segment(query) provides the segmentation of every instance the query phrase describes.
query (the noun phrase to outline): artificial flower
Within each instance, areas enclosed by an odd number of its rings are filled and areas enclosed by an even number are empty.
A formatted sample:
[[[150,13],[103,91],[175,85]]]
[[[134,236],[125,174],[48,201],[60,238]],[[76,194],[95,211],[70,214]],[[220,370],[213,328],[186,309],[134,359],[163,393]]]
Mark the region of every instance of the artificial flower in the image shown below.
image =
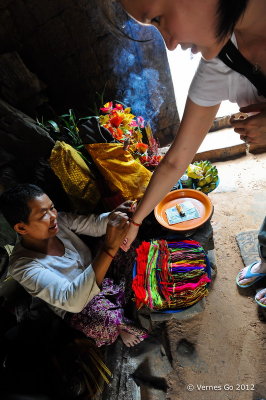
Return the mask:
[[[162,158],[162,156],[160,155],[151,155],[153,156],[144,155],[139,158],[139,160],[142,164],[148,168],[153,168],[157,167],[160,162]]]
[[[100,108],[101,111],[106,112],[110,112],[113,108],[113,102],[109,102],[107,103],[102,107],[104,108]]]
[[[136,149],[139,153],[143,154],[147,151],[149,146],[146,144],[142,142],[138,143],[135,145]]]
[[[115,104],[115,108],[113,109],[118,110],[123,110],[123,105],[119,104]]]
[[[116,112],[117,113],[114,113],[110,119],[110,123],[112,127],[118,128],[123,121],[124,119],[122,115],[120,115]]]
[[[141,116],[136,117],[131,111],[131,107],[125,107],[119,103],[113,104],[113,102],[107,102],[100,110],[104,113],[98,117],[100,125],[106,127],[115,139],[124,144],[124,150],[130,151],[132,155],[148,168],[154,169],[158,164],[162,157],[158,155],[158,142],[153,138],[152,131],[149,125],[145,126],[144,118]],[[142,142],[142,130],[145,129],[149,145]]]
[[[109,123],[109,119],[110,119],[109,115],[100,115],[99,119],[100,125],[101,125],[103,126],[108,124]]]
[[[140,128],[144,128],[144,123],[145,121],[143,117],[139,116],[138,118],[137,116],[137,121],[138,125]]]

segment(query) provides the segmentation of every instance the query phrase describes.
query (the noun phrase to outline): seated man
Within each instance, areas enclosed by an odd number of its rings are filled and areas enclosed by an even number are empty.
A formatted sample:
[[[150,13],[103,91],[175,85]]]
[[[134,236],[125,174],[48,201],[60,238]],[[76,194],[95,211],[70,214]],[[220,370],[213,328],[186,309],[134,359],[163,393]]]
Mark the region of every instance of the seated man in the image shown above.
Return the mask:
[[[119,307],[109,304],[107,299],[103,302],[103,297],[100,293],[100,287],[103,282],[105,275],[127,232],[129,223],[126,211],[130,210],[131,202],[122,203],[121,207],[110,213],[87,216],[61,212],[57,212],[53,203],[40,187],[29,184],[21,184],[4,192],[0,198],[0,209],[6,219],[19,235],[19,239],[10,258],[9,274],[23,286],[28,293],[45,301],[53,310],[57,314],[66,320],[70,325],[83,331],[86,335],[94,338],[97,345],[110,344],[120,335],[125,344],[129,346],[139,343],[143,337],[143,332],[138,330],[131,332],[124,320],[121,297],[121,287],[113,292],[120,296]],[[105,235],[103,244],[93,261],[91,251],[76,234],[95,236]],[[90,309],[90,300],[96,300],[98,295],[103,307]],[[115,318],[107,317],[106,312],[112,314],[112,308],[119,309],[119,314],[115,313]],[[104,287],[108,295],[108,285],[109,279]],[[108,327],[104,326],[106,320],[110,321]],[[116,325],[110,328],[110,324]],[[99,332],[103,335],[101,339]]]

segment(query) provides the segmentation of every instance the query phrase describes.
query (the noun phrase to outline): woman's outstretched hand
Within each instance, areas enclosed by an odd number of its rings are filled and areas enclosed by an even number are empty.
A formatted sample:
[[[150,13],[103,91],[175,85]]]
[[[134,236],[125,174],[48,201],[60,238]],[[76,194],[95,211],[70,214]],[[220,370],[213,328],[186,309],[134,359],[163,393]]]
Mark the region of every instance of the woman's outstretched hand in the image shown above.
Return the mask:
[[[132,243],[135,239],[138,233],[139,227],[134,225],[131,223],[129,227],[128,231],[123,242],[121,246],[120,246],[123,251],[127,252],[131,246]]]
[[[235,132],[239,133],[242,140],[249,144],[255,144],[266,145],[266,103],[261,103],[257,104],[253,104],[245,107],[241,107],[240,110],[241,113],[256,113],[256,114],[248,116],[242,119],[235,119],[233,114],[230,120]]]

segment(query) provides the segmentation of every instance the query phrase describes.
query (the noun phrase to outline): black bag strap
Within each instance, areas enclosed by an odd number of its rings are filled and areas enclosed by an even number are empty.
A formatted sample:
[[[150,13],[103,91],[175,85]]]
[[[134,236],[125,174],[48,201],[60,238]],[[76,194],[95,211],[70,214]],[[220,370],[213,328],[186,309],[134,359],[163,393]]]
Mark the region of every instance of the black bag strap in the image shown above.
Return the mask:
[[[232,69],[245,76],[257,89],[259,95],[266,97],[266,78],[264,74],[257,68],[252,64],[243,56],[232,42],[230,39],[222,49],[218,56],[224,63]]]

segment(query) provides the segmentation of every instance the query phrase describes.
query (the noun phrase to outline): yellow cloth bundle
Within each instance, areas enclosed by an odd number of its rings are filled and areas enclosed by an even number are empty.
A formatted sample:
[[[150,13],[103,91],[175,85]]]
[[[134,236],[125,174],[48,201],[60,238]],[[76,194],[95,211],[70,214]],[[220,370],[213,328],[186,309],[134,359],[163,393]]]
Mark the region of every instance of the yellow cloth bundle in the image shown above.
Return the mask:
[[[51,168],[60,180],[65,191],[72,202],[76,210],[80,212],[92,212],[100,198],[100,194],[94,178],[89,168],[78,152],[70,145],[64,142],[56,141],[49,160]]]
[[[146,168],[133,158],[130,152],[123,149],[123,144],[109,143],[96,143],[84,145],[90,154],[95,164],[105,179],[110,189],[115,193],[119,192],[125,200],[135,199],[139,199],[143,196],[152,174]]]

